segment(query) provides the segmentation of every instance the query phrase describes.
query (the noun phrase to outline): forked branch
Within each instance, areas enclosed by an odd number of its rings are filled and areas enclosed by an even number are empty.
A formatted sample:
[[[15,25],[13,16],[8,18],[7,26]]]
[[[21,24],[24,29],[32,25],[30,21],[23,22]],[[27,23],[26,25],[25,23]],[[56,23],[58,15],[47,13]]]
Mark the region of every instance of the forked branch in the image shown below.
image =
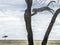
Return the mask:
[[[52,13],[53,15],[54,10],[49,7],[48,7],[52,2],[57,3],[54,1],[52,1],[47,4],[49,5],[39,8],[35,8],[31,11],[34,12],[31,16],[32,16],[38,13],[39,12],[48,11]]]

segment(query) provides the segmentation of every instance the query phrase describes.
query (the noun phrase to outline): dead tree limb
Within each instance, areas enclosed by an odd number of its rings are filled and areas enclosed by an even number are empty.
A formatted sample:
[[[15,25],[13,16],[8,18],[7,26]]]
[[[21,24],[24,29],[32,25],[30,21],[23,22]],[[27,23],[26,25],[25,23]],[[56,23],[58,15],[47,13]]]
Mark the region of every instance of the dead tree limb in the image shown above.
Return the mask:
[[[48,7],[52,2],[57,3],[54,1],[52,1],[47,4],[49,5],[39,8],[35,8],[31,11],[34,12],[31,16],[35,15],[36,13],[37,15],[37,12],[49,11],[50,12],[53,14],[54,10],[49,7]]]
[[[26,26],[27,33],[28,33],[27,37],[28,39],[28,45],[34,45],[33,42],[33,34],[31,26],[31,10],[32,4],[32,0],[25,0],[27,5],[27,9],[25,11],[24,18]]]
[[[48,38],[53,26],[57,17],[60,12],[60,8],[58,9],[57,9],[53,16],[49,25],[46,32],[43,40],[41,45],[46,45],[48,40]]]

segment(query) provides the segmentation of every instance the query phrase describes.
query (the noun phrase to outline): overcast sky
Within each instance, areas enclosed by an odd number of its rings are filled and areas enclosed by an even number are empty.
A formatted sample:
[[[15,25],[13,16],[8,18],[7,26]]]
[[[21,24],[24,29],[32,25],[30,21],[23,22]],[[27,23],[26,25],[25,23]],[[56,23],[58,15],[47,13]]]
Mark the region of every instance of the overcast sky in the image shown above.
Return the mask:
[[[0,0],[0,39],[4,39],[4,38],[2,38],[4,35],[7,35],[8,37],[7,39],[20,39],[20,40],[26,40],[27,39],[27,31],[26,31],[25,22],[24,22],[24,11],[26,9],[26,3],[25,3],[25,0]],[[43,39],[45,33],[48,26],[48,25],[53,15],[50,12],[47,11],[46,12],[42,12],[37,14],[35,16],[32,17],[32,29],[33,29],[33,33],[34,35],[33,35],[35,40],[40,40]],[[60,29],[60,20],[59,19],[60,19],[60,16],[57,18],[56,23],[54,25],[53,29],[53,28],[51,33],[49,37],[49,39],[52,39],[52,40],[60,40],[60,30],[59,30]],[[36,0],[33,0],[33,6],[32,6],[34,9],[35,7],[41,7],[41,6],[44,6],[46,4],[47,5],[51,0],[49,1],[49,0],[46,1],[46,0],[44,0],[42,3],[39,2],[39,0],[36,2]],[[59,4],[56,3],[56,5],[53,6],[52,4],[50,6],[52,6],[53,9],[56,10],[57,9],[60,8],[59,6]],[[43,3],[45,3],[44,5]],[[55,0],[56,1],[56,0]],[[44,1],[45,1],[45,2]],[[39,2],[39,3],[38,3]],[[54,3],[55,4],[55,3]],[[60,14],[59,14],[60,15]],[[39,25],[39,26],[38,26]]]
[[[23,7],[26,8],[26,5],[25,0],[0,0],[0,8],[19,8]],[[42,5],[44,3],[48,4],[51,0],[47,0],[41,1],[39,0],[35,1],[37,0],[33,0],[33,6],[35,4],[36,6],[39,2],[42,3],[38,5]],[[55,0],[56,2],[57,4],[57,0]]]

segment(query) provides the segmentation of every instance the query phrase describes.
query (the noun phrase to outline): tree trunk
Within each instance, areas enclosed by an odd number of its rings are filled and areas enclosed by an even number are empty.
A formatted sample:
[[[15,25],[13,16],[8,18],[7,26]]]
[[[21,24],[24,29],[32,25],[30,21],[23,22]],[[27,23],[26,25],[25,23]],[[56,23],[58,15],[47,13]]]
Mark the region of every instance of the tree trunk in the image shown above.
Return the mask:
[[[58,9],[57,10],[54,14],[48,27],[43,40],[41,45],[46,45],[48,40],[48,38],[53,26],[57,17],[60,12],[60,8]]]
[[[33,45],[33,35],[31,25],[31,12],[32,0],[25,0],[27,5],[27,10],[26,8],[24,16],[26,27],[27,33],[28,33],[27,37],[28,39],[28,45]]]

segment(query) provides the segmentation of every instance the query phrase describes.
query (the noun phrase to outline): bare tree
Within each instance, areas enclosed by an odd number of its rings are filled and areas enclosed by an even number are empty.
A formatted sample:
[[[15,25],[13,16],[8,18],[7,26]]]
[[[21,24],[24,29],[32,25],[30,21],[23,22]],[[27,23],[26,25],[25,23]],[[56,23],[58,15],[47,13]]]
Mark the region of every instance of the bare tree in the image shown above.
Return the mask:
[[[48,7],[51,2],[55,2],[55,1],[51,1],[46,7],[42,7],[37,10],[36,10],[35,9],[33,10],[34,13],[33,14],[31,14],[32,0],[25,0],[27,5],[27,9],[25,10],[24,19],[25,19],[26,28],[28,35],[27,37],[28,37],[28,43],[29,45],[34,45],[34,43],[33,43],[33,33],[32,33],[32,28],[31,28],[31,16],[35,15],[37,12],[42,12],[42,11],[45,11],[45,10],[50,11],[51,13],[54,13],[52,11],[54,11],[54,10]],[[46,45],[47,42],[47,39],[46,40],[43,40],[42,45]],[[51,11],[52,10],[52,11]],[[50,29],[50,28],[49,28]],[[49,32],[48,32],[49,33]],[[47,35],[48,36],[48,35]],[[45,41],[46,41],[46,42]]]
[[[41,45],[46,45],[48,40],[48,38],[53,26],[57,17],[60,12],[60,8],[58,9],[57,9],[53,16],[49,25],[46,32],[43,40]]]
[[[31,25],[31,10],[32,4],[32,0],[25,0],[27,5],[27,10],[26,8],[24,16],[26,27],[26,29],[28,34],[27,39],[28,37],[28,45],[34,45],[33,42],[33,35]]]

